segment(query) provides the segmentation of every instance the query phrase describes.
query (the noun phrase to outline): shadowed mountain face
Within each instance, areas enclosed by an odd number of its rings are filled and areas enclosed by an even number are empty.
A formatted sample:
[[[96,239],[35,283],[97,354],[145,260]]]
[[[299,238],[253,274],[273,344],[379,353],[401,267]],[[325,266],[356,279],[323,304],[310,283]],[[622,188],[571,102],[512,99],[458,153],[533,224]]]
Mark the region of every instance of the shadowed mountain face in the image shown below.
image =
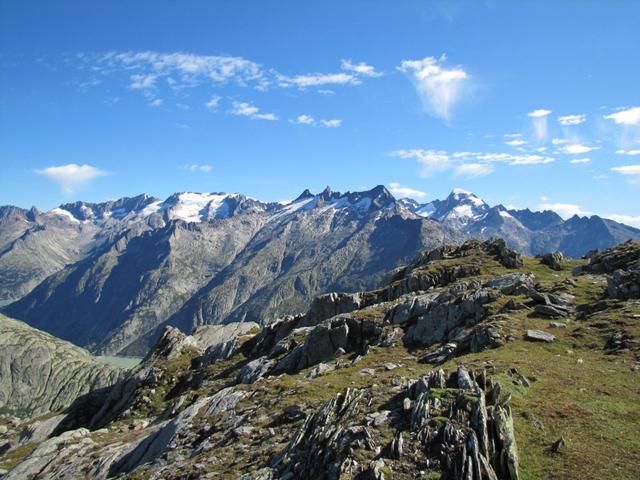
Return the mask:
[[[420,217],[400,206],[383,186],[370,191],[342,194],[327,189],[318,195],[304,194],[288,205],[266,204],[235,195],[211,194],[176,194],[163,203],[152,202],[145,207],[147,214],[158,216],[159,228],[150,228],[148,219],[140,214],[129,222],[136,228],[125,229],[115,238],[80,261],[50,276],[25,297],[6,308],[8,313],[63,338],[102,354],[143,354],[164,324],[177,325],[187,332],[197,325],[221,323],[234,320],[264,323],[280,315],[301,312],[315,295],[331,290],[352,291],[376,286],[386,273],[414,256],[420,250],[440,243],[443,237],[457,238],[438,223]]]
[[[376,287],[387,273],[413,257],[419,250],[472,237],[489,238],[498,235],[519,251],[536,254],[556,250],[577,258],[592,249],[609,247],[629,238],[640,238],[640,231],[599,217],[562,219],[553,212],[510,211],[500,205],[491,207],[474,194],[456,189],[444,200],[422,205],[410,200],[396,200],[382,185],[369,191],[340,194],[328,188],[316,196],[307,190],[289,204],[265,203],[237,194],[180,192],[163,201],[144,195],[101,204],[75,202],[45,213],[11,207],[0,208],[0,286],[6,298],[26,296],[6,308],[7,313],[55,335],[102,354],[143,354],[165,325],[177,326],[186,332],[199,325],[239,321],[265,323],[281,315],[301,312],[313,296],[330,291],[357,291]]]

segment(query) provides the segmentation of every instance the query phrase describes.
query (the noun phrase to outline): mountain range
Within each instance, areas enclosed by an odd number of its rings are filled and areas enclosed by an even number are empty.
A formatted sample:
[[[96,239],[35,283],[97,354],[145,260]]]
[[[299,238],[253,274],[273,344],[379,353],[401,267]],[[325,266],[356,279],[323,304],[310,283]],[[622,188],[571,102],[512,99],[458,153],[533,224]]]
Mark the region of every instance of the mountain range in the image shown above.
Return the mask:
[[[326,292],[367,290],[378,286],[395,268],[408,262],[424,249],[473,237],[502,237],[512,247],[526,254],[536,254],[557,250],[576,258],[593,249],[610,247],[631,238],[640,239],[640,230],[596,216],[563,219],[551,211],[508,210],[501,205],[491,206],[472,193],[456,189],[445,199],[423,204],[407,199],[397,200],[383,185],[368,191],[341,194],[328,188],[316,195],[307,190],[289,203],[262,202],[239,194],[182,192],[163,200],[145,195],[102,203],[73,202],[45,212],[0,206],[0,299],[19,299],[4,309],[7,314],[98,354],[138,355],[146,352],[165,326],[176,326],[188,333],[198,325],[250,320],[263,324],[278,317],[303,311],[313,297]]]

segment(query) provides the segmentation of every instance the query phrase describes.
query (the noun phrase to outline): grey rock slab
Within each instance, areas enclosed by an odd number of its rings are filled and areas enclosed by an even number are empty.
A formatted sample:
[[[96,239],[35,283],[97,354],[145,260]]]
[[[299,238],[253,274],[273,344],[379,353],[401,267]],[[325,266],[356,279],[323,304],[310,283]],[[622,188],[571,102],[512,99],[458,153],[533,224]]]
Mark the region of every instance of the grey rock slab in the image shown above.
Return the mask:
[[[539,330],[533,330],[529,329],[525,335],[525,339],[530,341],[543,342],[550,343],[555,341],[555,336],[547,332]]]

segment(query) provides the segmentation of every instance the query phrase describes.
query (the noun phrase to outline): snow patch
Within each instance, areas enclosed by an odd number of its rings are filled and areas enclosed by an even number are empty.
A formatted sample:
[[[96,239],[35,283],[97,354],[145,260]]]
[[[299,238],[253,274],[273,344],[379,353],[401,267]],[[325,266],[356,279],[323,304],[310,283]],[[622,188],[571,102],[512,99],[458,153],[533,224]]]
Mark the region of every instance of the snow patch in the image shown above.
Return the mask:
[[[204,216],[203,213],[207,213],[211,216],[215,216],[218,212],[227,216],[229,212],[224,212],[220,209],[224,206],[223,202],[228,198],[235,198],[237,194],[206,194],[186,192],[179,194],[177,204],[168,210],[168,215],[170,220],[177,219],[183,220],[187,222],[198,223],[202,221]]]
[[[49,212],[49,214],[60,216],[65,218],[72,223],[76,223],[78,224],[81,222],[73,216],[69,211],[56,207]]]

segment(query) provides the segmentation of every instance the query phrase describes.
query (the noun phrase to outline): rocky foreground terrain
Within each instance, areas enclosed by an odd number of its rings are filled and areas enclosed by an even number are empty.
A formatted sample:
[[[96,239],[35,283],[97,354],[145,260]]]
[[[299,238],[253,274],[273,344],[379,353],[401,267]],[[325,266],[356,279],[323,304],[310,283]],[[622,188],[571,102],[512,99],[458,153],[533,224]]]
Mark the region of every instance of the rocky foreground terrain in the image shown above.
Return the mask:
[[[169,326],[143,361],[112,387],[81,396],[66,410],[27,420],[4,415],[0,420],[0,465],[7,479],[145,478],[164,479],[230,478],[257,479],[437,478],[450,479],[533,479],[636,478],[640,459],[640,288],[640,242],[629,242],[609,250],[592,253],[587,260],[567,260],[558,252],[536,258],[522,256],[497,240],[430,249],[392,275],[379,289],[352,294],[331,293],[315,298],[306,314],[284,317],[263,327],[251,323],[199,327],[189,336]]]

